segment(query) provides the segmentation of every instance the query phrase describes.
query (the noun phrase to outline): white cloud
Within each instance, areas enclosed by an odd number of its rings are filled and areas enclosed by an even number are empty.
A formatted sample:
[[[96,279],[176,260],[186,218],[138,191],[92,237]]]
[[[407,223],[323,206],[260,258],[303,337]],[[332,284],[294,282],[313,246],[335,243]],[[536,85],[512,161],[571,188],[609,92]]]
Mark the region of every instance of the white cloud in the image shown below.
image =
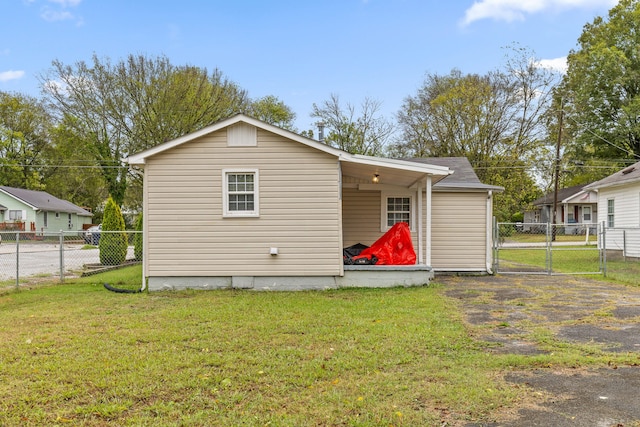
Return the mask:
[[[24,76],[25,72],[21,70],[10,70],[8,71],[0,72],[0,82],[5,82],[22,78]]]
[[[560,72],[564,74],[567,70],[567,56],[551,59],[542,59],[538,61],[535,65],[541,68],[547,69]]]
[[[74,7],[79,5],[82,1],[83,0],[49,0],[49,2],[57,4],[63,7],[63,8],[70,7]]]
[[[74,15],[67,11],[58,11],[52,10],[48,8],[44,8],[41,13],[41,17],[46,21],[51,22],[59,21],[68,20],[74,19]]]
[[[618,0],[480,0],[475,2],[472,6],[465,11],[465,16],[462,21],[462,25],[467,25],[475,21],[486,19],[500,20],[510,22],[518,20],[524,20],[526,15],[540,12],[548,10],[558,10],[595,7],[611,7],[615,5]]]

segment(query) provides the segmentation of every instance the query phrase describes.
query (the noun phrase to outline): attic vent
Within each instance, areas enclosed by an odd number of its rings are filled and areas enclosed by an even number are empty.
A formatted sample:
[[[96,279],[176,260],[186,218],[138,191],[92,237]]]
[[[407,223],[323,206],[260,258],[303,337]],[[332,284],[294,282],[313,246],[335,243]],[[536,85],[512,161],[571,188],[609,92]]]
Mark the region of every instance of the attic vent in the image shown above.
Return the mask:
[[[227,145],[239,147],[240,146],[257,146],[257,131],[256,127],[249,125],[245,123],[238,123],[237,125],[231,126],[227,128]]]
[[[632,166],[628,168],[623,170],[622,173],[624,175],[628,174],[635,170],[635,168],[636,167]]]

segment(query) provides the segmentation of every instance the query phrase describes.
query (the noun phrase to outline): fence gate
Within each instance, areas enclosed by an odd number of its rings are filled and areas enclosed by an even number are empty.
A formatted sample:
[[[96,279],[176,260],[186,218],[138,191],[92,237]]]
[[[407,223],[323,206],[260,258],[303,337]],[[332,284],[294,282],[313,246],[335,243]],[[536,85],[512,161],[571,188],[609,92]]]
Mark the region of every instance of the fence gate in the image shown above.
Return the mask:
[[[605,249],[597,242],[604,241],[603,236],[604,229],[601,224],[594,224],[506,223],[494,222],[493,246],[494,250],[494,271],[498,273],[531,274],[602,274],[605,268]]]

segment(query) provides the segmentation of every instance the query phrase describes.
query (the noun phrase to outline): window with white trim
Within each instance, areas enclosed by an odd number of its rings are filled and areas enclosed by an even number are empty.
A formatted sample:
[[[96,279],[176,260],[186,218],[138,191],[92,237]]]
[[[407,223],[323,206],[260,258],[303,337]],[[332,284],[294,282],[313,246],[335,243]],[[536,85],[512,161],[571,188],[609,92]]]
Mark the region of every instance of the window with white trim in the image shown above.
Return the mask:
[[[254,169],[249,170],[244,169],[242,170],[223,170],[223,180],[224,184],[223,193],[223,215],[226,217],[254,217],[259,216],[258,183],[258,171]]]
[[[384,194],[383,192],[381,206],[382,210],[381,215],[382,220],[381,227],[381,231],[385,232],[395,224],[401,222],[406,222],[412,231],[414,230],[415,218],[414,198],[412,195],[400,193],[398,194],[394,193]]]
[[[614,199],[608,199],[607,202],[607,227],[613,228],[614,226],[615,220],[614,222],[615,216],[615,203]]]
[[[21,210],[9,210],[9,220],[14,221],[19,221],[23,219],[23,215],[22,217],[23,211]]]

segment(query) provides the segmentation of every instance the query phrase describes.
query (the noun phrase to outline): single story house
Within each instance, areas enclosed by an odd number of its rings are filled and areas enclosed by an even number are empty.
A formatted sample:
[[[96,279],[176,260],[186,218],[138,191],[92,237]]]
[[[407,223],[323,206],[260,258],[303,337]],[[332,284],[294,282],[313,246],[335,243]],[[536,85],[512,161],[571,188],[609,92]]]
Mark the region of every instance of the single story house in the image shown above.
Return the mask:
[[[491,241],[492,194],[501,188],[482,185],[464,159],[434,159],[402,160],[354,155],[244,115],[238,114],[195,132],[128,157],[129,164],[144,169],[143,206],[144,234],[143,275],[150,290],[193,288],[320,289],[353,286],[388,286],[425,284],[432,278],[434,269],[491,272]],[[397,222],[408,222],[416,255],[416,265],[344,265],[343,249],[357,243],[371,245]]]
[[[616,251],[628,257],[640,258],[640,161],[600,180],[588,185],[585,189],[596,192],[598,197],[598,216],[606,227],[606,249]]]
[[[587,226],[594,229],[597,222],[597,192],[584,189],[588,185],[583,184],[558,190],[556,202],[557,208],[555,221],[553,221],[554,190],[548,193],[533,202],[533,210],[526,211],[524,214],[524,228],[527,232],[532,226],[529,224],[545,223],[565,224],[567,232],[579,230],[581,226],[583,227]]]
[[[82,230],[84,224],[90,224],[92,219],[92,213],[70,202],[58,198],[46,192],[4,186],[0,186],[0,203],[4,209],[0,210],[2,217],[2,222],[0,222],[0,230],[19,230],[36,233],[75,230]]]

